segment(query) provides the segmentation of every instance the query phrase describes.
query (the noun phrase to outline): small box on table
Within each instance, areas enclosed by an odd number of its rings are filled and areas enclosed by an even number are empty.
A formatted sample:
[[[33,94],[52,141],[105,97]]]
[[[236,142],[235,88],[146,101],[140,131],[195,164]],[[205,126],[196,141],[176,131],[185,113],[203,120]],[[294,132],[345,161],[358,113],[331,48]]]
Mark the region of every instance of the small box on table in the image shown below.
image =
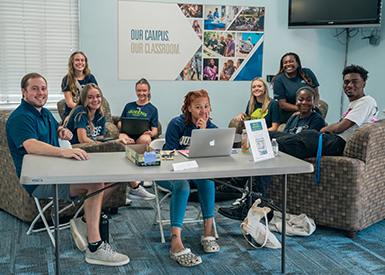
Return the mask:
[[[145,144],[131,144],[125,146],[126,157],[138,166],[159,166],[161,163],[161,154],[149,146]]]

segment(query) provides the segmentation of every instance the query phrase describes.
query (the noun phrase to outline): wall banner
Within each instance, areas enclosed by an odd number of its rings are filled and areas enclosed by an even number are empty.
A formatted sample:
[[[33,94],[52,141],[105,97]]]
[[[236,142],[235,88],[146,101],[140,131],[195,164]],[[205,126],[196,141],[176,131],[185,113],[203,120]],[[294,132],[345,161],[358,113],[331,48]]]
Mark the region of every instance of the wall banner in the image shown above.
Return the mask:
[[[118,10],[118,74],[119,80],[138,80],[143,77],[149,80],[209,81],[232,81],[249,80],[262,75],[262,66],[264,31],[264,19],[265,7],[259,7],[183,4],[119,1]]]

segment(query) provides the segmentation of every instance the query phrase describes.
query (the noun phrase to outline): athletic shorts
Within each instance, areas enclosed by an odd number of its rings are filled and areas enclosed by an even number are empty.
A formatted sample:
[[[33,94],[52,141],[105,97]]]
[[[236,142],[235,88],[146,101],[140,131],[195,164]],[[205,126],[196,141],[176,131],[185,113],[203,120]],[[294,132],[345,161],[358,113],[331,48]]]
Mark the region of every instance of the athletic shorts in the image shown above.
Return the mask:
[[[51,197],[53,197],[53,186],[55,185],[40,185],[33,191],[32,196],[41,199]],[[58,187],[58,198],[72,202],[76,197],[70,197],[70,184],[59,184]]]

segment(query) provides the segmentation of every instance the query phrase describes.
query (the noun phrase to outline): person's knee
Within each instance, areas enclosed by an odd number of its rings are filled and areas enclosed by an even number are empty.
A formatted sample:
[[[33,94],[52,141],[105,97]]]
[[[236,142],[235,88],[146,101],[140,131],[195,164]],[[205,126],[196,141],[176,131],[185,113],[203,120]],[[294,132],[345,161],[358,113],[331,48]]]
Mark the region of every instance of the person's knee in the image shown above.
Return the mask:
[[[94,192],[95,192],[104,188],[105,187],[105,183],[89,183],[91,184],[87,184],[85,185],[85,189],[87,193],[88,194]]]
[[[172,188],[172,192],[176,194],[181,195],[189,196],[190,192],[190,185],[188,181],[179,181],[175,182]]]
[[[117,183],[115,182],[113,183],[105,183],[105,185],[103,186],[107,187],[112,185],[115,184],[117,185],[111,187],[108,188],[112,191],[115,191],[119,186],[121,183],[119,184],[116,184]]]
[[[137,139],[136,143],[139,144],[145,144],[149,145],[151,142],[151,137],[148,135],[142,135]]]

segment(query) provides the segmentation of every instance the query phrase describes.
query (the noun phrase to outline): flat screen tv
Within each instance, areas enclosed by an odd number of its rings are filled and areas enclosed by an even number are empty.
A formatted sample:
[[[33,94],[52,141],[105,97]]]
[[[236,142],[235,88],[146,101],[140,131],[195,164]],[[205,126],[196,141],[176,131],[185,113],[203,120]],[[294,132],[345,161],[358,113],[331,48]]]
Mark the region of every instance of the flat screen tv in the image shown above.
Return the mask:
[[[289,0],[289,11],[288,24],[289,28],[341,28],[364,27],[375,27],[380,26],[381,18],[381,12],[382,0]]]

